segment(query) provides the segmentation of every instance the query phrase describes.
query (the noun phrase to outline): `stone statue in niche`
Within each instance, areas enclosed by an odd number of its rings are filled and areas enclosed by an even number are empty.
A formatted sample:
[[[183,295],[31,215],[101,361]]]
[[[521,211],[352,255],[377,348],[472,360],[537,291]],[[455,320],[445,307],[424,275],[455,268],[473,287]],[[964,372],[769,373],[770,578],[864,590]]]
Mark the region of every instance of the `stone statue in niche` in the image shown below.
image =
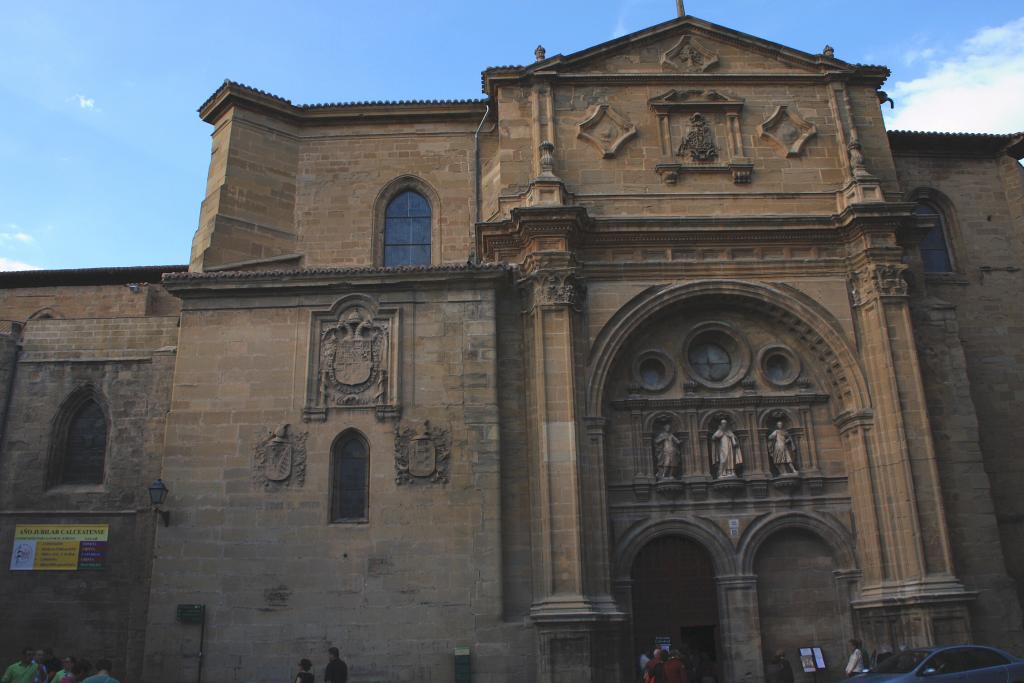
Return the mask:
[[[795,461],[796,450],[794,441],[781,420],[776,422],[776,429],[768,435],[768,451],[772,462],[781,474],[796,474]]]
[[[733,478],[737,476],[736,468],[744,462],[738,437],[734,433],[727,419],[722,418],[712,438],[715,445],[712,462],[718,466],[717,479]]]
[[[253,482],[267,489],[288,488],[293,486],[301,488],[304,484],[306,465],[306,456],[305,443],[308,433],[295,434],[290,428],[290,424],[282,424],[270,433],[264,432],[254,448],[253,473]]]
[[[671,423],[664,423],[661,432],[655,435],[653,439],[654,451],[658,470],[656,474],[658,479],[677,478],[681,465],[680,441],[672,432]]]
[[[688,154],[692,161],[699,162],[713,161],[717,158],[718,153],[710,126],[706,118],[701,113],[694,113],[690,118],[690,128],[679,148],[677,154],[684,157]]]

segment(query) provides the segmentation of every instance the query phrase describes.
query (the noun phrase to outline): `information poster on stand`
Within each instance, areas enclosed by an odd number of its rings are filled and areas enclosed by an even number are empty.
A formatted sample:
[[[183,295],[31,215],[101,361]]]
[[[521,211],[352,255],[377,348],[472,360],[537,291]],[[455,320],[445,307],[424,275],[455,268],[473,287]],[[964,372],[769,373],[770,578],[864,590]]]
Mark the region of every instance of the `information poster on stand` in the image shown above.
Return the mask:
[[[109,525],[103,524],[88,525],[16,525],[10,565],[11,571],[71,571],[103,569],[106,557],[109,531]]]

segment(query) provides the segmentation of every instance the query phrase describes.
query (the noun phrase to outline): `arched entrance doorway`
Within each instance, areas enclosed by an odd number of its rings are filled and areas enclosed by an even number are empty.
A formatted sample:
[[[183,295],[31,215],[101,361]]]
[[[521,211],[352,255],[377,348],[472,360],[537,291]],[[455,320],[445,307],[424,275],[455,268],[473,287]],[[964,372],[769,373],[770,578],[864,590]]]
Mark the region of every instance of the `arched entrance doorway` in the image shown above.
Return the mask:
[[[717,595],[711,556],[703,546],[692,540],[678,536],[665,536],[650,541],[638,554],[632,566],[632,605],[634,653],[650,652],[656,642],[667,638],[673,647],[696,656],[703,666],[715,671],[720,647],[719,621]]]
[[[782,529],[772,534],[758,550],[754,564],[757,580],[761,638],[766,661],[778,650],[784,651],[795,671],[800,671],[800,648],[821,648],[826,670],[817,674],[817,681],[837,681],[843,678],[847,652],[843,625],[849,608],[841,604],[834,577],[836,566],[829,547],[817,535],[802,529]]]

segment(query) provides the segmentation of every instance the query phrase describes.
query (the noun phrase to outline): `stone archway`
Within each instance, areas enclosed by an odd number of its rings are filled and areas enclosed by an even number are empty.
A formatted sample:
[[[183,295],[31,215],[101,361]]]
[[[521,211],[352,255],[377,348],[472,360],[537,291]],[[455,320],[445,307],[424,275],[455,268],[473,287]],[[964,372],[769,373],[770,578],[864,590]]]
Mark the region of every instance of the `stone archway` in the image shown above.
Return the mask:
[[[636,556],[632,569],[632,612],[633,653],[649,652],[656,642],[668,642],[683,652],[689,665],[701,671],[717,673],[720,678],[721,631],[713,560],[706,548],[694,540],[679,535],[664,535],[649,541]]]
[[[837,681],[844,677],[846,642],[852,635],[850,596],[859,573],[854,569],[855,557],[852,536],[839,522],[826,515],[812,515],[798,512],[770,516],[748,530],[739,547],[741,571],[756,576],[758,611],[763,660],[768,662],[776,651],[782,650],[798,675],[800,670],[799,648],[818,647],[823,651],[826,672],[816,674],[819,681]]]

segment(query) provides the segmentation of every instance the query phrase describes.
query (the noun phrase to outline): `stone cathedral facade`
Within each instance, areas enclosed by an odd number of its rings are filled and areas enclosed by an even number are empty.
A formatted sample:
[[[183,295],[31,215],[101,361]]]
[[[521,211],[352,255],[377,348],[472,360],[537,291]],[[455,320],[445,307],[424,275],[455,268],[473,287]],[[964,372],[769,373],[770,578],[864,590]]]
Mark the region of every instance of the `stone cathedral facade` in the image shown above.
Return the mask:
[[[841,679],[849,638],[861,638],[869,651],[976,640],[1022,653],[1024,430],[1024,272],[1024,136],[886,132],[881,117],[887,68],[844,63],[830,48],[813,55],[685,16],[574,54],[484,70],[480,100],[304,105],[228,81],[199,108],[213,135],[209,178],[189,265],[0,275],[1,542],[12,549],[18,525],[105,525],[109,530],[102,570],[9,571],[0,585],[5,612],[0,642],[111,656],[130,680],[172,683],[203,679],[236,682],[285,680],[301,656],[322,664],[327,646],[339,645],[355,681],[451,681],[457,649],[468,648],[474,682],[631,682],[637,654],[660,638],[703,653],[721,681],[763,680],[764,660],[777,649],[822,648],[828,681]],[[151,509],[146,487],[159,476],[169,489],[167,526]],[[200,661],[200,627],[180,617],[178,605],[205,605]]]

